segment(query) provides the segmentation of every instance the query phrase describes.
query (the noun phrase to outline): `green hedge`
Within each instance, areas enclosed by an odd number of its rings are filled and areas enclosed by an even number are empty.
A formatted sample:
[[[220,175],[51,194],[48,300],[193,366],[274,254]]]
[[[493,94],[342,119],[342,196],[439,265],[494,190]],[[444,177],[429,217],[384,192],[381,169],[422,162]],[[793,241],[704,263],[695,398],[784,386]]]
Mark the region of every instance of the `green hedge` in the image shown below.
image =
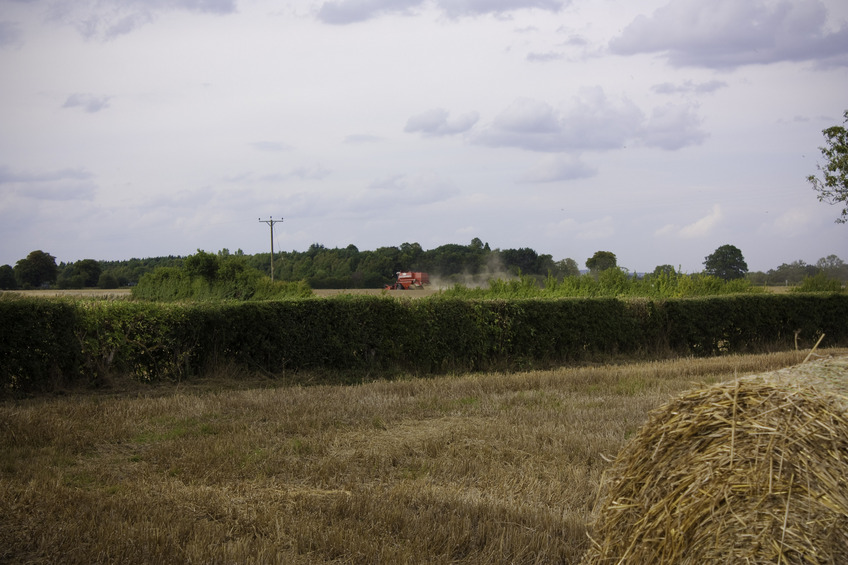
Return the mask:
[[[299,371],[320,371],[346,378],[351,375],[427,374],[460,371],[539,367],[619,355],[711,355],[794,347],[797,331],[802,347],[810,347],[822,332],[827,335],[824,346],[848,344],[848,296],[841,294],[774,295],[761,294],[687,299],[550,299],[472,300],[453,298],[398,300],[382,297],[350,297],[282,301],[170,304],[123,301],[70,301],[20,298],[0,300],[0,382],[2,388],[27,391],[49,388],[61,380],[94,382],[111,373],[130,374],[141,381],[182,380],[214,367],[229,363],[273,375]]]
[[[80,325],[79,311],[70,303],[39,299],[8,299],[5,294],[0,294],[0,389],[11,389],[29,391],[53,388],[65,379],[76,378],[82,359],[82,349],[76,337],[76,332]]]

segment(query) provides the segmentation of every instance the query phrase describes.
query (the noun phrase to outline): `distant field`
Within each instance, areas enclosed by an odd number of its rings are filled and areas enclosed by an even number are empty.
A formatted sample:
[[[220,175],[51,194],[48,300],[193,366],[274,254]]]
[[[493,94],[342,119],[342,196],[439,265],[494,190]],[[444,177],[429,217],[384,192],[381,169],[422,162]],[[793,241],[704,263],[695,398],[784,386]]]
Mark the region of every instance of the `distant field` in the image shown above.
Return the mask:
[[[381,289],[316,289],[312,292],[317,296],[326,297],[341,295],[380,295],[384,293],[388,296],[403,298],[415,298],[428,297],[438,293],[440,289],[433,287],[425,289],[401,290],[403,291],[393,290],[385,291]],[[59,290],[55,289],[45,290],[26,290],[10,291],[25,296],[48,297],[68,296],[85,297],[118,297],[129,296],[131,288],[121,288],[119,289],[75,289]],[[773,293],[785,293],[794,287],[780,286],[767,286],[766,291]]]
[[[346,294],[351,295],[374,295],[378,296],[384,294],[393,297],[401,297],[418,298],[431,296],[438,293],[438,289],[429,288],[427,289],[399,290],[367,289],[316,289],[313,291],[315,295],[325,297],[342,295]]]
[[[175,385],[143,386],[116,378],[111,389],[0,401],[0,563],[251,563],[286,564],[449,563],[472,565],[511,563],[576,563],[589,545],[587,534],[601,477],[620,448],[645,422],[648,412],[699,383],[712,383],[800,363],[807,352],[795,352],[569,368],[513,374],[493,373],[367,383],[356,386],[289,386],[283,381],[226,373]],[[846,349],[820,352],[845,356]]]
[[[65,296],[88,297],[116,297],[129,296],[131,289],[127,287],[116,289],[98,289],[94,288],[78,289],[60,289],[38,290],[22,290],[8,291],[19,295],[34,297],[58,297]]]

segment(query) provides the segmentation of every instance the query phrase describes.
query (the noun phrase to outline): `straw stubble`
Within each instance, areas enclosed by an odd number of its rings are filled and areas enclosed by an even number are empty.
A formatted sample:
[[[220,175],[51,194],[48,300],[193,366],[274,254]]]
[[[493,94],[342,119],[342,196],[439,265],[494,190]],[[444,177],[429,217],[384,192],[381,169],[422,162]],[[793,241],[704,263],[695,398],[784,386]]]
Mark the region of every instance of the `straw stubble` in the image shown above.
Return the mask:
[[[585,565],[612,563],[731,563],[828,564],[848,562],[848,418],[846,396],[848,389],[848,357],[838,357],[774,372],[741,378],[688,392],[653,412],[647,422],[621,452],[612,468],[606,473],[593,531],[593,545],[582,560]]]

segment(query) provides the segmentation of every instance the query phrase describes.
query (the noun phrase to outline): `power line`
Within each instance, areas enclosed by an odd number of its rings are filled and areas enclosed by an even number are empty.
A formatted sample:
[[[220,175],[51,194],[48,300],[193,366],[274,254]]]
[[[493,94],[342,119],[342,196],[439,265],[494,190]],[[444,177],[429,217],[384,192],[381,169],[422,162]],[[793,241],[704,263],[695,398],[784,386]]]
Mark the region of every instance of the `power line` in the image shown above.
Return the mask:
[[[270,216],[269,220],[262,220],[261,218],[257,219],[261,222],[270,225],[271,247],[271,257],[270,261],[271,271],[271,280],[274,281],[274,268],[273,264],[274,250],[274,242],[273,227],[275,223],[279,223],[283,222],[283,218],[276,220],[271,217]]]

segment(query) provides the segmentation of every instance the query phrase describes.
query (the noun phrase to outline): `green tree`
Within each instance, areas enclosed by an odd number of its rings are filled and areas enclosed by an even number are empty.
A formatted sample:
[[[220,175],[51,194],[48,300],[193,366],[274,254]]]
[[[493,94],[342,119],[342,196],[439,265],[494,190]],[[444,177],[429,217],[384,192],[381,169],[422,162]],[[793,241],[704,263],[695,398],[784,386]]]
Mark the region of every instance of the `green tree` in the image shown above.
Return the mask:
[[[748,267],[745,261],[741,250],[732,245],[723,245],[716,249],[715,252],[706,257],[704,262],[705,268],[705,274],[717,277],[725,281],[743,278],[748,271]]]
[[[499,253],[505,267],[514,274],[522,273],[525,274],[541,274],[538,268],[539,256],[536,251],[530,248],[521,248],[517,249],[505,249]]]
[[[848,280],[848,266],[842,259],[835,255],[828,255],[830,256],[820,258],[816,264],[817,268],[825,273],[828,277],[843,281]]]
[[[119,283],[116,277],[112,274],[108,272],[105,272],[100,275],[98,282],[97,287],[101,289],[114,289],[119,287]]]
[[[567,277],[575,277],[580,275],[579,267],[576,261],[571,258],[566,258],[555,263],[554,270],[555,275],[560,278]]]
[[[14,270],[9,264],[0,266],[0,289],[5,290],[9,290],[16,289],[18,285],[15,277]]]
[[[191,276],[199,276],[210,282],[216,281],[218,270],[220,266],[219,258],[216,254],[208,253],[198,249],[196,254],[186,257],[184,264],[186,272]]]
[[[57,279],[59,288],[72,288],[95,287],[98,283],[102,270],[101,266],[98,261],[91,259],[84,259],[64,266],[60,271]]]
[[[819,201],[827,202],[832,205],[843,205],[841,215],[835,221],[839,223],[848,223],[848,130],[842,126],[833,126],[822,131],[826,139],[826,145],[819,148],[826,161],[825,165],[818,164],[817,169],[824,175],[821,179],[814,175],[810,175],[807,179],[818,194]],[[844,123],[848,124],[848,109],[843,113]]]
[[[14,268],[16,278],[22,286],[32,288],[40,287],[46,283],[51,283],[55,282],[57,278],[58,268],[55,261],[55,257],[40,250],[34,250],[26,258],[18,261]]]
[[[677,273],[674,267],[668,264],[663,265],[658,265],[654,270],[652,274],[653,277],[657,277],[662,275],[668,277],[674,277]]]
[[[816,275],[816,267],[808,264],[802,260],[798,260],[788,264],[785,263],[774,269],[771,269],[767,272],[769,284],[776,284],[780,285],[787,284],[796,284],[801,282],[806,277]]]
[[[614,253],[607,251],[597,251],[592,257],[586,260],[586,266],[592,274],[597,274],[608,269],[617,267],[617,259]]]

